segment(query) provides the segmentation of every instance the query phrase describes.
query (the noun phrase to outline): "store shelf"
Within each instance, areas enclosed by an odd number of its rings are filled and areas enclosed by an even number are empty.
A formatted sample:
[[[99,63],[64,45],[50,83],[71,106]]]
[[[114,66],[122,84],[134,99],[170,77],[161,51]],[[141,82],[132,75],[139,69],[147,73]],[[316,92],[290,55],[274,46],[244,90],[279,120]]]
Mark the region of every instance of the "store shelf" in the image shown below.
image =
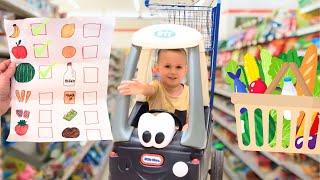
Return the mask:
[[[108,173],[109,156],[109,153],[112,149],[112,142],[110,142],[107,149],[101,164],[99,166],[97,170],[93,179],[94,180],[109,179],[104,177],[107,177],[106,173]]]
[[[320,163],[320,155],[311,154],[307,154],[307,156],[316,161],[319,163]]]
[[[37,10],[30,5],[30,4],[25,1],[21,0],[1,0],[0,3],[0,7],[10,12],[15,12],[15,14],[16,14],[23,17],[41,17],[43,16],[40,11]]]
[[[238,50],[249,47],[261,44],[264,44],[272,42],[273,40],[277,40],[284,39],[292,37],[301,36],[318,32],[320,32],[320,24],[316,24],[308,27],[299,29],[295,32],[293,32],[287,33],[291,35],[289,35],[282,37],[277,38],[263,41],[256,43],[251,43],[243,45],[239,47],[229,48],[223,49],[219,49],[219,52],[223,52],[230,51]]]
[[[259,178],[263,179],[268,173],[263,172],[258,166],[257,162],[255,161],[253,156],[250,154],[244,152],[239,149],[238,146],[232,144],[227,140],[225,139],[223,135],[219,134],[217,131],[213,131],[213,133],[223,144],[227,146],[230,151],[231,151],[240,159],[254,172],[259,176]]]
[[[300,36],[313,33],[318,32],[320,32],[320,24],[316,24],[305,28],[299,29],[297,30],[296,35],[299,36]]]
[[[220,102],[215,101],[214,106],[216,108],[226,113],[231,116],[235,117],[234,111],[227,107],[221,104],[218,103]]]
[[[24,160],[23,161],[28,163],[34,167],[39,169],[41,168],[43,164],[42,160],[43,158],[42,156],[38,156],[27,154],[22,151],[21,150],[16,148],[13,145],[12,147],[4,148],[5,152],[4,152],[6,156],[11,156],[20,159]]]
[[[222,126],[230,131],[234,134],[236,135],[237,134],[236,132],[236,128],[235,123],[230,123],[222,117],[216,114],[213,114],[213,119],[217,122]]]
[[[5,47],[0,47],[0,57],[9,57],[9,53],[8,49],[4,48]]]
[[[310,177],[306,174],[304,172],[299,164],[293,162],[282,160],[280,160],[274,156],[270,153],[262,151],[260,153],[262,154],[271,160],[276,163],[280,166],[284,167],[285,168],[300,178],[305,180],[306,179],[312,179],[312,177]]]
[[[303,6],[305,7],[300,8],[300,12],[303,13],[308,13],[313,11],[318,10],[320,9],[320,1],[313,3],[309,5]]]
[[[215,93],[219,95],[225,96],[226,97],[231,98],[232,92],[229,91],[225,89],[219,88],[215,88]]]
[[[237,174],[232,171],[227,164],[224,163],[223,167],[224,169],[224,171],[231,180],[235,180],[239,179]],[[226,160],[223,161],[226,162]]]
[[[293,162],[285,161],[277,159],[277,158],[270,153],[268,152],[260,151],[261,155],[262,154],[271,160],[275,163],[285,168],[290,171],[297,176],[302,179],[309,179],[312,177],[307,176],[303,171],[299,165]],[[236,129],[235,124],[231,124],[226,122],[223,118],[217,115],[214,115],[213,119],[217,122],[222,126],[227,129],[231,132],[236,135]],[[315,155],[314,158],[316,158]]]
[[[64,174],[62,178],[62,180],[67,180],[71,175],[74,171],[78,165],[82,160],[87,153],[90,149],[96,142],[94,141],[90,141],[86,143],[85,146],[82,147],[81,150],[73,160],[70,166],[69,166],[64,170]]]

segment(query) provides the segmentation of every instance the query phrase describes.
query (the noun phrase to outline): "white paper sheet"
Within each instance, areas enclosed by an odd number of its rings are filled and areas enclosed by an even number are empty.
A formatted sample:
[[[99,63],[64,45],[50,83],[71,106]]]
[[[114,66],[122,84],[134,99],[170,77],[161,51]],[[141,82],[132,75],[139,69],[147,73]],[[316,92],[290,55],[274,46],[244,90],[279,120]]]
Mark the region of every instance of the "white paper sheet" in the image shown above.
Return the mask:
[[[107,96],[109,59],[111,47],[112,35],[114,28],[114,18],[103,17],[101,18],[68,18],[64,19],[34,18],[19,20],[5,21],[5,28],[7,36],[11,60],[17,63],[16,73],[12,80],[12,89],[10,133],[7,141],[27,141],[36,142],[71,141],[104,140],[112,140],[112,135],[109,120],[106,100]],[[23,125],[25,121],[27,125]]]

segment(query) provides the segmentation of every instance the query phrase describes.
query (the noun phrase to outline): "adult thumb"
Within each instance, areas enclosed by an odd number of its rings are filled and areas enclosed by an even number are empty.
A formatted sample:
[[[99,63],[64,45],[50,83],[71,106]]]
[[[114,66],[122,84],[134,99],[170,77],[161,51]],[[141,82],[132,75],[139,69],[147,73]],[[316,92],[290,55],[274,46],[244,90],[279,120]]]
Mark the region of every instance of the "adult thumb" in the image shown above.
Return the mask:
[[[16,64],[13,62],[12,61],[8,67],[5,72],[2,73],[2,74],[6,79],[10,79],[14,74],[16,69]]]

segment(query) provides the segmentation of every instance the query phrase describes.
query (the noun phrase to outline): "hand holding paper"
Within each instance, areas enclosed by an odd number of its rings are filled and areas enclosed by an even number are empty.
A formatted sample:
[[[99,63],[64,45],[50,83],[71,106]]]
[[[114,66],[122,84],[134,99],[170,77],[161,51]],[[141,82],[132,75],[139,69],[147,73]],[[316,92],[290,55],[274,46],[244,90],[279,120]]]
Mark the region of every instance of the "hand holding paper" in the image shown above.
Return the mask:
[[[10,104],[10,80],[13,75],[14,75],[15,71],[15,64],[14,62],[10,62],[10,60],[7,60],[0,63],[0,115],[4,114],[9,108]]]
[[[71,141],[104,140],[111,140],[112,136],[106,101],[107,93],[105,89],[108,85],[107,78],[109,58],[111,47],[111,38],[114,27],[114,18],[102,17],[104,18],[75,18],[61,19],[33,18],[21,20],[5,21],[5,27],[9,46],[11,59],[17,66],[13,63],[9,66],[10,62],[6,61],[0,65],[0,100],[1,106],[0,113],[8,109],[10,101],[10,78],[14,75],[11,82],[11,100],[12,108],[10,130],[8,141],[31,141],[36,142]]]

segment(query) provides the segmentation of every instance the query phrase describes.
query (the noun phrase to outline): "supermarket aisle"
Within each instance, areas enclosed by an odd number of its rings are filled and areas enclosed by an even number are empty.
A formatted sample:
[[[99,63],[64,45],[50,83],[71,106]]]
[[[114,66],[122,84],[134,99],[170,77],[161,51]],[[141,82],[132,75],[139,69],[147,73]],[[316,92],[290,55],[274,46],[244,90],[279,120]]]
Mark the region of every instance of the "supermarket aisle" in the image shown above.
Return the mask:
[[[214,109],[212,113],[215,125],[213,146],[218,149],[223,149],[225,155],[223,179],[320,179],[320,154],[293,154],[247,151],[240,150],[238,145],[235,108],[231,100],[233,90],[233,81],[226,72],[236,72],[237,68],[241,68],[241,73],[245,72],[245,61],[249,52],[257,63],[259,77],[265,80],[269,75],[271,79],[277,75],[275,71],[270,74],[265,64],[260,61],[263,57],[269,58],[273,65],[271,69],[279,70],[282,62],[292,62],[301,63],[307,49],[312,43],[318,47],[318,59],[320,52],[320,0],[272,0],[268,1],[258,0],[223,0],[221,9],[219,43],[217,66],[215,73]],[[56,0],[2,0],[0,4],[0,19],[20,19],[34,17],[104,16],[110,14],[116,16],[116,25],[110,58],[110,62],[108,78],[108,108],[110,118],[114,118],[114,113],[117,109],[116,104],[117,89],[122,77],[133,33],[143,27],[160,22],[183,23],[187,25],[192,25],[196,22],[180,22],[181,18],[187,11],[182,9],[177,13],[172,12],[164,14],[155,11],[151,13],[151,9],[144,6],[145,0],[114,1],[110,0],[70,0],[66,1]],[[10,143],[5,141],[9,131],[10,111],[1,118],[1,128],[2,142],[0,152],[0,171],[3,179],[16,178],[23,176],[29,176],[33,179],[52,179],[56,178],[69,179],[108,179],[108,154],[111,149],[110,142],[103,141],[93,142],[36,143]],[[9,58],[9,52],[2,23],[0,20],[0,61]],[[185,3],[195,5],[212,5],[217,1],[211,0],[192,1],[188,0],[168,0],[161,2],[174,3]],[[202,33],[207,41],[210,29],[208,21],[210,14],[205,14],[197,19],[205,23]],[[319,98],[320,92],[319,62],[316,70],[318,75],[313,95]],[[248,79],[242,75],[238,78],[244,83],[249,92]],[[261,48],[265,49],[268,53],[261,55]],[[277,87],[277,94],[281,94],[281,87]],[[150,0],[149,2],[160,2],[160,0]],[[209,63],[210,53],[206,53],[207,57]]]
[[[215,99],[213,118],[216,122],[216,131],[213,133],[217,140],[216,144],[224,147],[226,153],[225,170],[230,177],[240,177],[241,179],[260,178],[258,179],[271,178],[288,179],[292,178],[305,179],[318,179],[320,176],[320,156],[317,154],[296,154],[274,153],[265,151],[255,152],[241,151],[238,146],[239,143],[250,143],[251,135],[246,136],[249,128],[245,121],[247,117],[245,114],[248,109],[235,110],[235,106],[231,101],[232,94],[237,87],[239,92],[258,93],[263,88],[261,81],[265,81],[268,86],[279,70],[282,62],[290,61],[301,62],[306,55],[306,51],[313,43],[318,51],[313,54],[313,58],[320,55],[319,47],[320,31],[319,20],[320,10],[319,1],[315,0],[299,0],[285,2],[291,8],[285,8],[279,4],[254,2],[246,8],[229,10],[229,22],[228,27],[232,26],[236,27],[230,31],[235,31],[221,39],[220,43],[216,74]],[[240,81],[244,84],[245,88],[240,87],[239,82],[235,83],[232,78],[227,72],[231,72],[236,73],[237,69],[241,69]],[[271,120],[269,126],[269,143],[272,145],[271,137],[275,130],[272,126],[272,122],[277,119],[274,115],[269,115]],[[255,83],[255,87],[250,85],[252,77],[261,77],[260,81]],[[254,110],[255,118],[254,122],[258,124],[257,117],[262,119],[262,115]],[[275,94],[281,94],[283,87],[281,83],[277,88]],[[314,91],[309,87],[312,90],[314,98],[319,96],[319,90],[314,87]],[[243,142],[238,142],[238,134],[239,129],[242,133]],[[243,124],[241,129],[236,127],[236,121],[240,120]],[[288,141],[282,140],[282,147],[290,146]],[[236,120],[236,115],[235,111],[240,111],[241,116]],[[269,72],[267,58],[270,57],[271,64]],[[254,66],[258,67],[255,72],[261,73],[254,75]],[[286,76],[295,77],[292,73],[287,73]],[[280,66],[277,68],[274,67],[276,61]],[[313,116],[315,123],[318,116]],[[259,143],[259,137],[256,133],[257,139],[257,143]],[[271,107],[276,110],[276,104]],[[283,126],[291,127],[289,123]],[[311,126],[317,127],[317,122]],[[317,73],[318,78],[320,74],[318,70]],[[318,79],[314,83],[319,84]],[[296,148],[295,142],[291,142]],[[275,8],[278,4],[280,9]],[[285,134],[281,137],[285,139]],[[263,10],[260,8],[263,4]],[[252,72],[248,74],[248,70]],[[255,133],[258,132],[256,128]],[[284,120],[285,123],[289,122]]]

